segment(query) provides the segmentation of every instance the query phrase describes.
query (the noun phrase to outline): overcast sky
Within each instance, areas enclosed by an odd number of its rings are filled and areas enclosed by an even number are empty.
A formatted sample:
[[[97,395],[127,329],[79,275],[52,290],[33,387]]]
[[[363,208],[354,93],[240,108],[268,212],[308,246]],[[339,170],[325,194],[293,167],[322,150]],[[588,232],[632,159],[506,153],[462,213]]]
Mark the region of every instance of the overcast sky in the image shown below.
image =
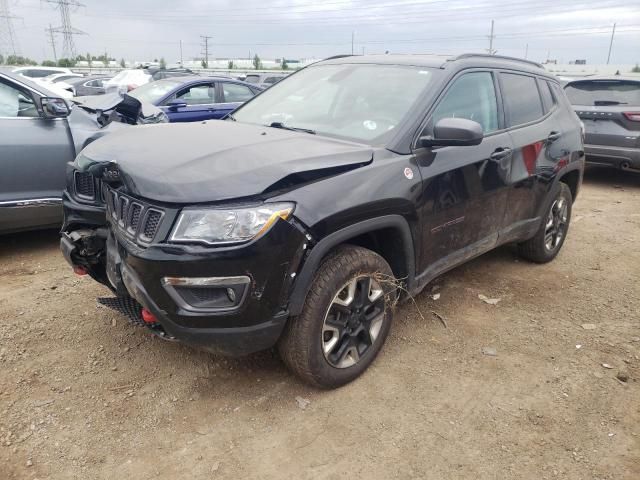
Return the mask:
[[[183,40],[184,60],[201,57],[200,35],[210,35],[210,57],[244,57],[256,53],[265,58],[320,58],[341,53],[351,53],[351,38],[354,31],[356,53],[383,53],[455,53],[484,51],[488,48],[491,19],[495,20],[494,48],[500,54],[524,57],[528,47],[528,58],[539,61],[549,58],[565,63],[577,59],[586,59],[589,64],[605,63],[613,24],[618,22],[611,63],[640,63],[640,0],[372,0],[216,0],[82,0],[83,6],[71,11],[72,26],[88,34],[74,37],[77,53],[101,54],[106,50],[111,56],[134,61],[165,57],[169,64],[180,59],[179,41]],[[61,23],[59,10],[45,0],[8,0],[12,14],[21,18],[13,21],[21,53],[39,60],[54,57],[44,30],[50,24],[57,28]],[[56,38],[59,55],[62,48],[62,36]]]

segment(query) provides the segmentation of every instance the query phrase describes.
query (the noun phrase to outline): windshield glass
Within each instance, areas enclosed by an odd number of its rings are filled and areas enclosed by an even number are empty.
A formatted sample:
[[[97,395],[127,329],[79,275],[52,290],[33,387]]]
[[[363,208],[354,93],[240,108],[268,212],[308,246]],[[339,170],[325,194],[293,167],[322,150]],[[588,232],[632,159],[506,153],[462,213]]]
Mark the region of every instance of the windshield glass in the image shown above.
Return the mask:
[[[433,69],[408,66],[361,64],[342,64],[338,65],[321,65],[307,68],[277,83],[233,114],[234,119],[241,122],[264,125],[279,124],[289,127],[312,130],[317,133],[369,142],[379,141],[402,121],[419,96],[431,82]]]
[[[574,105],[627,105],[640,106],[640,82],[617,80],[593,80],[591,81],[579,81],[568,84],[565,88],[566,93],[570,101]]]
[[[167,80],[159,80],[140,86],[127,94],[143,102],[154,104],[158,103],[161,100],[171,91],[176,88],[177,84],[175,81]]]

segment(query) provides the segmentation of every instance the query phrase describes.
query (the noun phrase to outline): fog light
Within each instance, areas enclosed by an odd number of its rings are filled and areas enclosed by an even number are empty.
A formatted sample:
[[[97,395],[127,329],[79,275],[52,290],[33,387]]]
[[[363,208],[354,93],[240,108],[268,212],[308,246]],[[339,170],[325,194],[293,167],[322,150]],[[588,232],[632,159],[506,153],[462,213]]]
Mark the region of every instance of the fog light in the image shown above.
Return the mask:
[[[235,291],[231,288],[227,288],[227,295],[230,301],[234,304],[236,303],[236,295]]]

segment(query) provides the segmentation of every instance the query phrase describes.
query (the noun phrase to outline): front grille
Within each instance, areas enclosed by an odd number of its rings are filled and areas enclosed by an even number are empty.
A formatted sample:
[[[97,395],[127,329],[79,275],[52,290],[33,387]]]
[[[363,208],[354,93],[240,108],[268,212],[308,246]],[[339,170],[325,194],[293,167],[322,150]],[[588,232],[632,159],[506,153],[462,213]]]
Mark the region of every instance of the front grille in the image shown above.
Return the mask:
[[[74,174],[74,183],[76,195],[81,198],[88,200],[95,200],[96,196],[96,182],[94,176],[88,173],[76,171]]]
[[[154,240],[160,227],[165,213],[163,209],[148,204],[137,199],[131,197],[111,188],[107,188],[105,192],[106,196],[107,217],[111,219],[111,223],[129,238],[139,243],[148,244]]]

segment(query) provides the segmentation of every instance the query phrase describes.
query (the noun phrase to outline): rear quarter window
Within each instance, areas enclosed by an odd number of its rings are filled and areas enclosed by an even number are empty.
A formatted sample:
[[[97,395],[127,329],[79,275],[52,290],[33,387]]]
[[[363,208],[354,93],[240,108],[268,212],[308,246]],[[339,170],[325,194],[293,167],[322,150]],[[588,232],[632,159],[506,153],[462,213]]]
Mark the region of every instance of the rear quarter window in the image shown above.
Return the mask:
[[[535,77],[517,74],[505,73],[501,73],[501,79],[502,93],[507,123],[509,127],[525,124],[536,120],[542,117],[544,113],[541,97],[537,86]]]

